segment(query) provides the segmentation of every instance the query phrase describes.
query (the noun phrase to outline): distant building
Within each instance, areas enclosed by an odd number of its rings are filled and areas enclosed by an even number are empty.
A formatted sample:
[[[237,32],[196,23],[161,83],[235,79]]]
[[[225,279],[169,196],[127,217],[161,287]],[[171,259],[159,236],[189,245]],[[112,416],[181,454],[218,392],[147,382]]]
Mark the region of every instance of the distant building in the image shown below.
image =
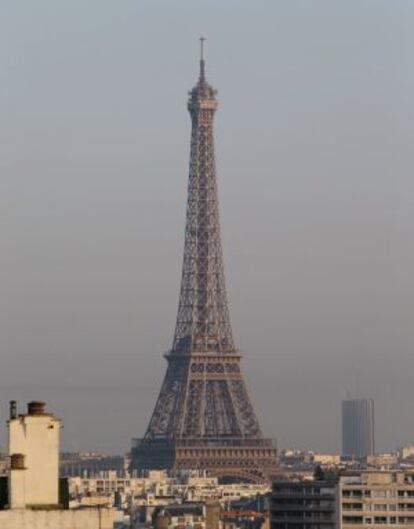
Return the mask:
[[[72,477],[76,476],[91,477],[97,476],[103,472],[116,472],[118,477],[124,477],[126,474],[127,463],[125,457],[120,455],[108,455],[86,452],[78,452],[70,453],[66,452],[61,454],[60,463],[60,477]]]
[[[194,529],[218,529],[220,522],[220,504],[194,504],[185,504],[171,505],[162,509],[154,515],[154,525],[155,529],[180,529],[190,527]]]
[[[397,453],[379,453],[381,454],[376,454],[372,456],[367,456],[366,463],[367,467],[373,467],[379,469],[383,469],[395,468],[398,464],[398,457]]]
[[[313,461],[315,464],[329,466],[336,466],[341,464],[341,458],[339,454],[328,454],[316,453],[313,457]]]
[[[359,458],[363,458],[374,455],[375,451],[374,430],[374,401],[371,399],[362,399],[358,400],[344,400],[342,403],[342,455],[346,457]]]
[[[405,460],[410,459],[414,459],[414,445],[403,446],[399,451],[399,455],[400,459]]]

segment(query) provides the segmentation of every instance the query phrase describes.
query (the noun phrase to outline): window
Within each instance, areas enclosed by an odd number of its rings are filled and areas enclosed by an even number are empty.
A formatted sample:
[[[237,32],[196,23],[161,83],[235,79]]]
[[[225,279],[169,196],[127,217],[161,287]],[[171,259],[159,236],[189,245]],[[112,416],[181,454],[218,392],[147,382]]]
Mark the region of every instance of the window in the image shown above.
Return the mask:
[[[328,495],[326,494],[332,495],[334,493],[334,489],[332,488],[321,488],[320,493],[323,495]]]
[[[343,516],[343,523],[346,524],[362,524],[363,522],[363,517],[361,516]]]
[[[332,501],[322,500],[320,503],[321,510],[322,509],[331,509],[335,506],[334,505]],[[355,504],[356,506],[361,505],[359,504]]]
[[[362,503],[343,503],[343,507],[342,505],[343,510],[362,510]],[[335,507],[334,506],[333,503],[330,504],[331,508]]]
[[[376,498],[383,498],[387,497],[386,490],[375,490],[373,491],[372,492],[372,496]]]

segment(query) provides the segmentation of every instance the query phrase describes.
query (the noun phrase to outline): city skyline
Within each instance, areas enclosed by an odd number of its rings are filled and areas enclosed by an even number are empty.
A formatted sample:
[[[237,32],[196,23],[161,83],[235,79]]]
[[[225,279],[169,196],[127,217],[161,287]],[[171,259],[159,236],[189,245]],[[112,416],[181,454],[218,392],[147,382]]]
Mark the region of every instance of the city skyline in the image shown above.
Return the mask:
[[[208,37],[209,77],[220,89],[218,97],[223,106],[216,125],[226,268],[234,331],[241,351],[246,351],[245,366],[252,398],[265,434],[278,437],[279,446],[309,447],[331,452],[340,450],[340,404],[348,388],[356,385],[376,401],[378,450],[413,442],[414,432],[405,403],[412,399],[413,337],[412,315],[414,287],[410,274],[414,257],[411,169],[413,72],[410,63],[414,40],[411,24],[414,7],[406,3],[368,2],[334,6],[326,2],[273,3],[196,6],[125,2],[121,9],[108,2],[75,2],[59,9],[46,1],[7,6],[2,21],[0,110],[3,116],[0,132],[4,152],[0,196],[3,225],[0,235],[4,258],[0,280],[0,346],[6,369],[0,377],[0,400],[48,400],[65,419],[66,449],[93,448],[112,451],[128,448],[130,438],[145,428],[164,373],[162,351],[169,347],[174,318],[181,258],[189,131],[183,95],[192,82],[199,33]]]

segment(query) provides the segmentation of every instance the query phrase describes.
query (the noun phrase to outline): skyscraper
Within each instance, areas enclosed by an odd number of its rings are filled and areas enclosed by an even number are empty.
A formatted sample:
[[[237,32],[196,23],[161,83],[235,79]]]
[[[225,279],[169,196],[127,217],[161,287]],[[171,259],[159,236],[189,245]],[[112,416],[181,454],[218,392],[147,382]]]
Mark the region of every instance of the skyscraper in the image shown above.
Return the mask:
[[[178,469],[201,469],[222,478],[235,478],[260,481],[269,477],[276,468],[276,452],[270,440],[264,438],[248,395],[240,368],[241,355],[234,345],[225,285],[219,217],[213,133],[213,118],[218,105],[215,91],[206,81],[203,51],[202,38],[199,81],[189,94],[188,108],[192,124],[185,243],[180,295],[175,332],[171,350],[166,356],[168,367],[155,408],[144,438],[137,441],[132,451],[131,469],[167,468]]]
[[[361,399],[357,400],[344,400],[342,403],[342,438],[343,442],[342,455],[357,458],[363,458],[374,454],[375,450],[374,431],[374,401],[371,399]]]

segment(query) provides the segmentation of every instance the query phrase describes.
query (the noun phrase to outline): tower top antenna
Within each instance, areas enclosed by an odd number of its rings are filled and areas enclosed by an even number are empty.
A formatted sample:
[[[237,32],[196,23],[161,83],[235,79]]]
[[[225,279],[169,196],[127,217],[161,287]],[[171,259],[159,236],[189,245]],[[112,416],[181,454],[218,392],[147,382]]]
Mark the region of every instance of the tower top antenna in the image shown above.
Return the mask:
[[[199,40],[200,40],[200,79],[203,80],[205,79],[205,69],[204,50],[204,43],[206,39],[202,36],[201,36]]]

